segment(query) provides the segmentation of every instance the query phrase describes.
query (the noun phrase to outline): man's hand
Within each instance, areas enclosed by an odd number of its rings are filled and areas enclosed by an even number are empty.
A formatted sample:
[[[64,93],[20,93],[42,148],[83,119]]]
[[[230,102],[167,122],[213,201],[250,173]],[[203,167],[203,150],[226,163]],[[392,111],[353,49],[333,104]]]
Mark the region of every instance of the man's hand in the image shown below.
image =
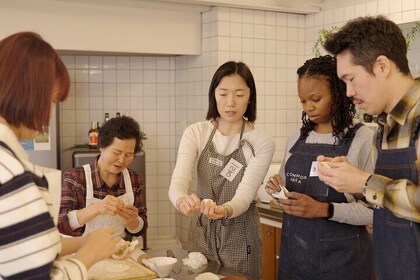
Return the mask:
[[[332,158],[321,156],[317,157],[318,164],[317,169],[319,179],[329,186],[334,188],[339,192],[354,193],[358,193],[362,192],[362,188],[369,177],[371,175],[355,167],[349,163],[346,157],[342,156]],[[330,168],[326,167],[320,163],[326,161]]]

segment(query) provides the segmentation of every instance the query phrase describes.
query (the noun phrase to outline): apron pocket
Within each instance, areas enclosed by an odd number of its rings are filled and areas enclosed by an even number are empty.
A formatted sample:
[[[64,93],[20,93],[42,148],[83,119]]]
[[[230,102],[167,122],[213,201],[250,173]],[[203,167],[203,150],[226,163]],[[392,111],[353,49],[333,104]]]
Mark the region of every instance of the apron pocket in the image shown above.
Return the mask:
[[[331,238],[321,239],[319,243],[320,253],[320,263],[322,279],[340,279],[342,280],[347,279],[360,279],[360,258],[361,254],[360,245],[360,237],[358,233],[353,235]]]
[[[386,212],[386,225],[392,227],[407,228],[411,227],[411,223],[410,221],[405,219],[399,218],[394,215],[388,209]]]
[[[219,255],[222,261],[224,266],[240,268],[240,270],[244,270],[244,268],[248,268],[248,260],[247,247],[246,232],[245,223],[236,223],[226,226],[221,226],[221,236],[220,240],[222,241],[219,248]]]

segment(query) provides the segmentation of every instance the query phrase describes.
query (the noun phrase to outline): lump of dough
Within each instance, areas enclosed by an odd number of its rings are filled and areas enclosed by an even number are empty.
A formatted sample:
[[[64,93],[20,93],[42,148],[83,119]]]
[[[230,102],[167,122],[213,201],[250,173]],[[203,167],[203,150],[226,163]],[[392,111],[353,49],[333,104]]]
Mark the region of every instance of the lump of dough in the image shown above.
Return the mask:
[[[112,256],[113,259],[121,259],[125,257],[130,251],[133,252],[135,248],[139,243],[139,240],[135,239],[137,240],[135,240],[131,242],[123,240],[120,241],[120,243],[124,243],[124,245],[119,251],[115,252]]]
[[[193,269],[197,269],[206,264],[207,264],[207,258],[200,252],[190,252],[187,258],[183,259],[183,264]]]
[[[195,280],[219,280],[219,277],[217,275],[210,272],[204,272],[206,273],[202,273],[195,278]]]
[[[323,161],[319,163],[323,166],[323,167],[331,169],[331,167],[327,162]]]
[[[213,203],[214,203],[212,199],[204,199],[203,198],[202,203],[203,201],[206,207],[209,202],[211,206]]]

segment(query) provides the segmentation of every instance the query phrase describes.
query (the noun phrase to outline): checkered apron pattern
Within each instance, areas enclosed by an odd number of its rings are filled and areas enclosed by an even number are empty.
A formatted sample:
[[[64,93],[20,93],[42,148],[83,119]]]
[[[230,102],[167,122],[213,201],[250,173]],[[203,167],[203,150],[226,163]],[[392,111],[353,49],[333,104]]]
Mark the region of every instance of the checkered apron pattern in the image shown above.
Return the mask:
[[[261,230],[258,211],[254,202],[252,203],[247,211],[241,215],[235,218],[227,219],[209,220],[206,216],[196,212],[192,217],[190,230],[190,251],[198,251],[204,254],[208,259],[226,267],[234,269],[242,273],[247,275],[248,279],[262,279],[262,247]],[[243,122],[238,148],[229,155],[226,156],[216,153],[212,141],[217,125],[213,130],[209,139],[198,161],[197,168],[197,176],[198,180],[197,189],[197,195],[202,199],[211,199],[219,205],[226,203],[232,199],[243,176],[246,168],[246,159],[242,150],[244,144],[248,145],[254,155],[254,149],[248,141],[242,138],[245,122]],[[244,165],[231,182],[220,174],[223,169],[232,158]],[[221,165],[213,164],[215,161],[223,163]]]

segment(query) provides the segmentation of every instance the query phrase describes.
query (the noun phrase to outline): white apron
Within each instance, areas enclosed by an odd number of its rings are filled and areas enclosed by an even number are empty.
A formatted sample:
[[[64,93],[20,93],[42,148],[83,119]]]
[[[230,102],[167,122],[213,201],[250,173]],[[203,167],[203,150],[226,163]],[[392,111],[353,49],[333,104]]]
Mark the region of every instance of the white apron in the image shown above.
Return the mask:
[[[122,218],[118,216],[104,215],[99,215],[86,223],[85,228],[84,235],[97,229],[105,227],[113,227],[115,230],[115,235],[120,235],[122,238],[126,236],[124,223]],[[84,170],[86,179],[86,207],[87,207],[101,200],[93,197],[93,185],[91,175],[91,169],[89,164],[85,164],[87,165],[83,165]],[[125,186],[126,193],[118,197],[120,199],[126,204],[134,204],[134,196],[131,182],[128,170],[124,169],[122,172]]]

